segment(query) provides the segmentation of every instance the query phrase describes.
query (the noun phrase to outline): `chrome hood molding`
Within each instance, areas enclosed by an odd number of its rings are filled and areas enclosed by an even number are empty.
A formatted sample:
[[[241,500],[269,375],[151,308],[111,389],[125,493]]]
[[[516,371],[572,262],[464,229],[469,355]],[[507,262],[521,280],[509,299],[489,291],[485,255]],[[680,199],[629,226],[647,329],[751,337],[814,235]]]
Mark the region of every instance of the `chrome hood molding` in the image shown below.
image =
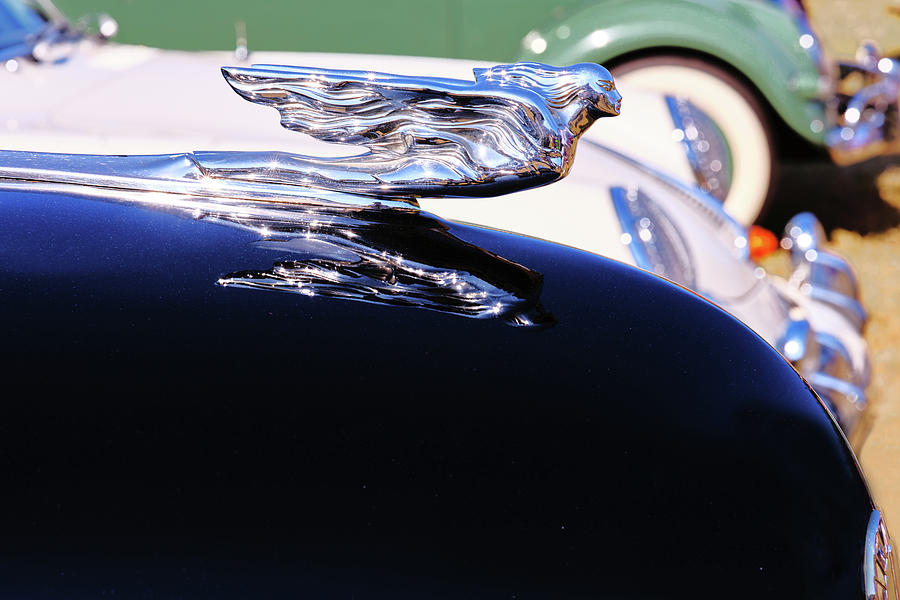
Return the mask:
[[[550,183],[566,176],[572,164],[578,139],[597,118],[619,114],[622,100],[607,69],[590,62],[560,69],[536,63],[519,63],[474,70],[474,81],[365,72],[262,65],[249,68],[225,67],[222,74],[242,98],[279,109],[283,126],[326,142],[363,146],[367,151],[352,156],[317,157],[281,152],[196,152],[185,154],[145,156],[96,156],[0,151],[0,178],[120,189],[230,196],[247,195],[262,199],[268,194],[345,201],[344,195],[415,203],[415,198],[425,196],[494,196]]]

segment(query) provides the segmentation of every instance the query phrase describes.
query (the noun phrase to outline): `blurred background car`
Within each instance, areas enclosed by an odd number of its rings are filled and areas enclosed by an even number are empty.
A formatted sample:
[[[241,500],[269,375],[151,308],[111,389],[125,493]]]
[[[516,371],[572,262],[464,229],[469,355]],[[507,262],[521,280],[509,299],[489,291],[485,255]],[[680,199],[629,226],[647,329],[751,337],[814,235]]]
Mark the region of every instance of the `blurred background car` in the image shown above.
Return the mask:
[[[682,136],[696,182],[725,202],[730,213],[746,226],[756,221],[773,197],[779,159],[809,153],[813,147],[827,147],[838,162],[848,163],[897,148],[897,85],[900,69],[868,45],[857,58],[842,57],[840,64],[827,53],[798,0],[637,0],[528,2],[451,0],[425,3],[399,0],[375,4],[358,0],[338,5],[320,4],[309,6],[275,1],[250,9],[242,2],[193,3],[160,10],[156,5],[95,0],[66,0],[60,5],[71,14],[113,10],[132,34],[121,39],[163,47],[189,49],[223,49],[234,43],[234,22],[242,22],[240,39],[252,49],[295,50],[457,57],[495,61],[532,60],[558,65],[597,61],[611,69],[627,94],[632,84],[670,94],[671,129],[683,130],[683,120],[693,118],[678,105],[676,98],[685,98],[712,120],[725,142],[725,157],[705,157],[707,151],[695,136]],[[882,8],[882,20],[893,18]],[[205,23],[202,32],[194,24]]]
[[[526,56],[541,56],[552,62],[578,57],[606,62],[621,81],[689,99],[719,125],[732,153],[733,176],[720,194],[730,212],[743,223],[755,222],[772,196],[773,172],[781,147],[798,146],[787,134],[827,148],[837,162],[845,164],[897,148],[900,69],[894,61],[880,56],[875,46],[864,46],[857,62],[838,63],[827,56],[799,1],[724,0],[713,2],[643,0],[639,2],[597,2],[572,11],[570,16],[531,32],[525,39]],[[702,164],[702,151],[694,150],[698,181],[716,193],[723,183]],[[840,82],[859,77],[853,89],[842,89]],[[678,123],[679,111],[673,106],[673,120]]]

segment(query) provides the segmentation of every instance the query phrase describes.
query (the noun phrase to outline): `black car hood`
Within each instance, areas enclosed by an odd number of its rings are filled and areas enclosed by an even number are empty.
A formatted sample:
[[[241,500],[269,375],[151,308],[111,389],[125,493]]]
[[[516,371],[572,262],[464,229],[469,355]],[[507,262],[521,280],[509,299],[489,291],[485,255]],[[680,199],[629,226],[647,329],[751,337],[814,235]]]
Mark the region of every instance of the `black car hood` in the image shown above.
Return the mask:
[[[206,598],[353,597],[357,598],[554,597],[857,597],[870,500],[855,460],[836,426],[805,383],[777,353],[736,319],[682,288],[618,263],[559,246],[420,216],[397,230],[399,251],[436,262],[459,240],[459,273],[472,273],[489,256],[505,261],[483,269],[481,279],[523,301],[522,312],[542,315],[535,327],[507,318],[477,318],[409,303],[349,301],[338,294],[298,294],[220,281],[263,273],[297,257],[253,229],[143,206],[53,194],[7,192],[0,195],[0,263],[4,377],[8,389],[0,423],[0,472],[4,481],[0,515],[0,596],[39,598]],[[415,229],[441,231],[435,240],[416,243]]]

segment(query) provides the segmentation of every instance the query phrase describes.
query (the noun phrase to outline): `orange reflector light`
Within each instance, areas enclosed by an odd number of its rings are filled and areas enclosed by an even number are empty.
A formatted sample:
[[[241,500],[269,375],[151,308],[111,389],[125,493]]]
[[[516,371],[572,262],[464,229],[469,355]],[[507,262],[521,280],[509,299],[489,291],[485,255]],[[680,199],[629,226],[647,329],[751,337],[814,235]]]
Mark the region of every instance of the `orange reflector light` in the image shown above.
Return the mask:
[[[774,233],[764,228],[754,225],[749,229],[749,246],[751,258],[755,260],[761,259],[776,250],[779,246],[778,241]]]

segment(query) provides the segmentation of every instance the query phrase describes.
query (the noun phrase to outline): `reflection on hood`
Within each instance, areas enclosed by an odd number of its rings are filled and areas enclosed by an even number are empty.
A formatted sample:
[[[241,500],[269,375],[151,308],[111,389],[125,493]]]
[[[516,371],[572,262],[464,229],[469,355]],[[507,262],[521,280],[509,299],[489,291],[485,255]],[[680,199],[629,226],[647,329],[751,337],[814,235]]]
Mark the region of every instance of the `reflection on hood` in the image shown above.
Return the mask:
[[[542,274],[454,237],[445,223],[414,210],[323,206],[293,206],[286,209],[255,214],[239,213],[205,215],[221,222],[258,232],[264,237],[257,244],[264,248],[282,251],[289,256],[278,261],[269,269],[236,271],[218,279],[218,285],[288,292],[304,295],[354,300],[377,304],[423,308],[466,317],[486,319],[499,318],[518,326],[546,326],[555,323],[554,317],[545,311],[539,301],[543,280]]]

